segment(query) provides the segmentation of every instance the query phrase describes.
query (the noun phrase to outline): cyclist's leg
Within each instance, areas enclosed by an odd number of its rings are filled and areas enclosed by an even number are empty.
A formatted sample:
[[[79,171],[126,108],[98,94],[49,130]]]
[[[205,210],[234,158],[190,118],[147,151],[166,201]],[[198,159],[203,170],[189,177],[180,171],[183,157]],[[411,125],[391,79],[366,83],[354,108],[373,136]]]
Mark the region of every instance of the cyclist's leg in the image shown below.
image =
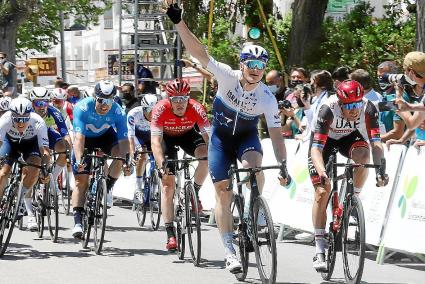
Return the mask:
[[[11,159],[7,159],[3,165],[0,170],[0,199],[2,198],[4,193],[4,189],[8,180],[9,175],[11,170],[12,163],[13,163]],[[12,149],[9,141],[7,137],[5,138],[3,142],[1,147],[0,148],[0,157],[4,157],[7,155],[11,156],[10,155]]]
[[[342,140],[346,141],[340,146],[340,150],[343,155],[352,159],[355,163],[366,164],[370,162],[370,152],[369,145],[359,131],[355,131],[346,138]],[[367,178],[368,174],[368,168],[359,167],[354,169],[354,193],[359,194]]]
[[[252,134],[244,136],[240,138],[240,144],[238,150],[238,158],[241,162],[244,168],[260,167],[262,163],[262,149],[260,141],[257,133],[252,133]],[[258,186],[260,193],[262,192],[264,184],[264,175],[263,171],[256,174],[256,178]],[[249,186],[250,188],[250,184],[246,184]]]
[[[151,151],[150,135],[150,131],[141,131],[136,128],[134,140],[135,145],[135,149],[142,148],[142,151]],[[145,170],[148,155],[144,154],[138,158],[136,165],[136,184],[138,189],[142,189],[143,178],[143,174]]]
[[[65,152],[66,150],[66,145],[60,134],[56,131],[50,128],[48,130],[49,147],[51,150],[55,150],[57,152]],[[60,154],[57,159],[56,162],[55,168],[53,170],[53,177],[56,181],[58,177],[62,172],[66,165],[66,154]]]
[[[308,153],[308,166],[311,180],[315,190],[314,194],[315,196],[312,208],[312,218],[315,236],[315,240],[316,254],[313,260],[313,267],[320,272],[326,269],[326,264],[324,256],[326,243],[324,237],[326,230],[325,231],[327,217],[326,213],[327,205],[327,201],[329,197],[331,186],[328,184],[323,185],[319,176],[313,164],[310,151],[313,139],[312,137],[310,140],[310,145]],[[328,138],[322,152],[323,159],[325,164],[327,163],[332,152],[335,146],[336,141],[332,139]]]

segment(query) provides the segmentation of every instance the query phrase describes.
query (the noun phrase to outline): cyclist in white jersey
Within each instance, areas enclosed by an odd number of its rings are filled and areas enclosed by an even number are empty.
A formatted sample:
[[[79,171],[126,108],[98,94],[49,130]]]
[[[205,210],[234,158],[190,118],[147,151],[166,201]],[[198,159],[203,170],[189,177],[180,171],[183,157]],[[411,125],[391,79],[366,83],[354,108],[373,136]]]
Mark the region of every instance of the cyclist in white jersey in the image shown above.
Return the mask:
[[[262,151],[257,129],[259,115],[265,114],[269,132],[277,161],[280,162],[286,159],[286,151],[281,132],[280,116],[276,99],[266,85],[261,82],[268,60],[268,55],[265,49],[256,45],[251,45],[244,47],[240,55],[240,70],[232,70],[230,66],[218,62],[208,54],[205,48],[188,28],[182,19],[182,11],[177,4],[171,4],[167,10],[167,14],[175,26],[188,52],[214,75],[218,83],[218,90],[213,105],[212,113],[214,118],[211,133],[210,144],[208,154],[208,162],[210,173],[216,192],[216,203],[215,214],[217,223],[225,249],[225,258],[226,268],[233,273],[238,273],[241,269],[241,265],[238,260],[233,245],[233,220],[230,207],[233,195],[233,191],[228,191],[229,179],[228,171],[231,165],[236,159],[240,160],[243,166],[247,168],[261,166],[262,160]],[[256,175],[260,191],[262,191],[264,183],[264,174],[261,172]],[[281,184],[284,185],[289,181],[280,177]]]

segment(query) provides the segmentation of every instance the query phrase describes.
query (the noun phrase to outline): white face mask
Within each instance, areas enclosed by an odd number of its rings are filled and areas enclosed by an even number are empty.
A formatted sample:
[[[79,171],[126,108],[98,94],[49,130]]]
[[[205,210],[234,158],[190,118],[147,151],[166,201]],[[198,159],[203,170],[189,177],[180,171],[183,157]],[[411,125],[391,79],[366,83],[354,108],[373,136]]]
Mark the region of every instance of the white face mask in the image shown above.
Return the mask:
[[[417,82],[410,78],[411,77],[407,74],[405,74],[405,78],[408,83],[412,85],[415,85],[416,83]]]
[[[276,93],[278,89],[277,85],[269,85],[268,87],[270,91],[274,94],[276,94]]]

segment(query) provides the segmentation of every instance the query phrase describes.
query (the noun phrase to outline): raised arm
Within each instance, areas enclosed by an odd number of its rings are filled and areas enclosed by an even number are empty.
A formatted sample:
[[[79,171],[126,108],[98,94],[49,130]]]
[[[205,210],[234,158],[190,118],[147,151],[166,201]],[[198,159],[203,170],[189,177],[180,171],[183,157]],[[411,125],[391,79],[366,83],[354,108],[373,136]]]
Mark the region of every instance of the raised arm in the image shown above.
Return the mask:
[[[208,64],[209,60],[209,56],[204,46],[198,39],[189,29],[186,24],[182,19],[182,10],[177,3],[170,5],[167,10],[167,14],[172,22],[175,24],[177,32],[178,32],[183,43],[189,53],[194,57],[199,60],[199,61],[205,68]]]

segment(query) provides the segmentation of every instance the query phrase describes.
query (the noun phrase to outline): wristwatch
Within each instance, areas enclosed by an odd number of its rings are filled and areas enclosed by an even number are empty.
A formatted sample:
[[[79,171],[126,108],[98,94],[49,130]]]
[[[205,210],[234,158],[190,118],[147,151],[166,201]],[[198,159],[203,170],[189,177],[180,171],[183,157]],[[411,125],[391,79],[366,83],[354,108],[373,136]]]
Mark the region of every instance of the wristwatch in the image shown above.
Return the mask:
[[[197,63],[193,63],[193,68],[197,69],[198,68],[198,64]]]

